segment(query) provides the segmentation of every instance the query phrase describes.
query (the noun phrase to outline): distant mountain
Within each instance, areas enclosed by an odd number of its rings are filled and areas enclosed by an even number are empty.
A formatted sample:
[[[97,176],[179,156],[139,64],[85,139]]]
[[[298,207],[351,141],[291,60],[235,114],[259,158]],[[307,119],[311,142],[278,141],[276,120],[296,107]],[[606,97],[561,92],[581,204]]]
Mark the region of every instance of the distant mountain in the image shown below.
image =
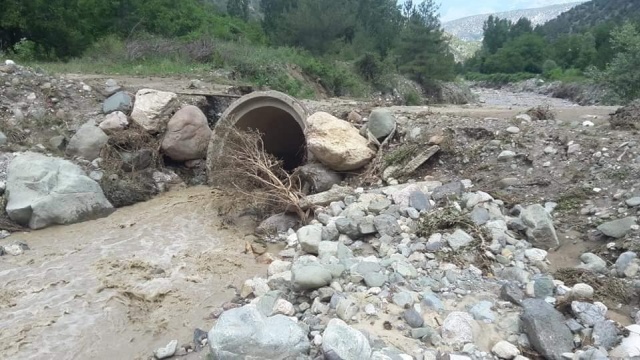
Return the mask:
[[[505,12],[472,16],[459,19],[443,23],[444,30],[448,33],[453,35],[462,40],[469,41],[478,41],[482,39],[483,35],[483,25],[490,15],[498,16],[500,18],[505,18],[514,22],[523,17],[525,17],[532,21],[533,25],[541,25],[557,17],[561,14],[583,3],[583,0],[578,2],[549,6],[540,8],[530,9],[516,10]],[[602,0],[605,2],[610,1],[615,2],[620,0]],[[640,3],[640,0],[628,0],[631,1]]]
[[[593,0],[588,2],[578,5],[542,26],[542,30],[544,34],[552,38],[562,34],[579,33],[598,25],[606,22],[610,22],[616,24],[620,24],[627,20],[631,20],[637,22],[640,18],[640,1],[636,0]]]

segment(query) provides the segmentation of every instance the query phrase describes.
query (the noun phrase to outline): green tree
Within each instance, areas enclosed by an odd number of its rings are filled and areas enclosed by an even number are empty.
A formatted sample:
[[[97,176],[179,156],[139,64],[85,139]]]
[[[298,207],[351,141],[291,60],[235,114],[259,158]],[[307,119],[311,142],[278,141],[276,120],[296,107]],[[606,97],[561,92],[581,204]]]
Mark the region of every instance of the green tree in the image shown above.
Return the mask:
[[[249,19],[249,0],[228,0],[227,5],[227,13],[231,16],[239,18],[246,21]]]
[[[483,26],[484,33],[483,44],[483,49],[490,54],[494,54],[509,40],[510,36],[511,22],[506,19],[501,19],[492,15],[491,14]]]
[[[629,101],[640,98],[640,33],[635,25],[630,23],[626,23],[612,32],[612,46],[616,54],[604,71],[593,71],[592,76],[598,81],[605,84],[623,101]]]
[[[449,45],[444,35],[437,12],[438,8],[433,0],[427,0],[415,5],[409,0],[405,2],[403,10],[405,21],[397,50],[399,68],[402,73],[407,75],[417,82],[424,86],[428,86],[435,80],[451,80],[454,76],[455,62],[453,56],[449,50]]]

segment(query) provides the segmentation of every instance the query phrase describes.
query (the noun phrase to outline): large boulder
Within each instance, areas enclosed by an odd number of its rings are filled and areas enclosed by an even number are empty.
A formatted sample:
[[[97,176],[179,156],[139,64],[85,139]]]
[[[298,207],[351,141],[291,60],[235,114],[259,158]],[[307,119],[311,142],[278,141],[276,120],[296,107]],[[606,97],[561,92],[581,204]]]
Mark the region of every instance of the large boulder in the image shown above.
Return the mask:
[[[573,348],[573,336],[570,329],[565,323],[564,316],[552,306],[542,299],[525,299],[521,304],[524,310],[522,316],[522,324],[524,332],[526,333],[534,349],[545,358],[553,360],[562,358],[563,353],[571,352]]]
[[[300,167],[297,170],[303,181],[309,184],[310,188],[309,190],[314,193],[318,193],[330,190],[334,185],[338,184],[342,181],[342,177],[337,173],[320,163],[311,163]]]
[[[208,125],[206,116],[197,106],[188,105],[177,111],[167,124],[167,129],[161,146],[162,150],[167,156],[176,161],[184,161],[205,158],[212,132]]]
[[[295,358],[300,355],[307,354],[310,348],[310,344],[305,331],[292,320],[284,315],[277,315],[270,317],[266,317],[259,311],[255,305],[249,305],[234,309],[224,312],[215,325],[207,335],[214,359],[278,359]]]
[[[371,347],[366,337],[359,331],[351,327],[341,320],[333,318],[328,324],[323,335],[322,349],[326,359],[357,360],[367,360],[371,358]]]
[[[391,112],[385,109],[376,109],[371,112],[367,126],[368,131],[373,135],[376,139],[381,140],[385,138],[390,135],[396,125],[396,121],[394,117]]]
[[[98,183],[86,176],[80,167],[66,160],[35,153],[24,153],[13,159],[8,168],[7,193],[7,205],[6,210],[10,218],[17,223],[34,229],[38,229],[57,224],[63,225],[75,223],[107,216],[115,210],[106,198]]]
[[[544,207],[538,204],[530,205],[522,211],[520,216],[522,221],[527,228],[526,233],[529,242],[535,247],[543,249],[549,249],[559,247],[559,241],[553,223],[552,217]]]
[[[100,153],[102,149],[107,143],[109,138],[102,129],[97,126],[94,121],[89,121],[80,127],[70,140],[65,152],[69,156],[78,156],[90,161],[100,157]]]
[[[132,120],[149,132],[154,133],[161,133],[166,126],[166,122],[178,106],[177,95],[171,92],[166,92],[149,89],[141,89],[136,93],[135,102],[131,116]]]
[[[127,115],[120,111],[116,111],[111,113],[106,116],[104,120],[100,123],[99,128],[105,132],[109,133],[110,132],[114,132],[121,131],[125,129],[129,126],[129,121]]]
[[[125,113],[129,113],[131,111],[133,104],[133,99],[128,93],[123,91],[119,91],[112,95],[104,101],[103,106],[103,114],[109,114],[118,111]]]
[[[605,235],[616,239],[621,238],[628,234],[636,223],[636,217],[629,217],[621,219],[615,220],[603,223],[596,228]]]
[[[331,169],[338,171],[349,171],[358,169],[364,166],[374,157],[375,153],[372,149],[368,147],[368,142],[364,137],[360,136],[359,131],[349,123],[324,112],[318,112],[308,118],[307,137],[308,148],[318,160]]]

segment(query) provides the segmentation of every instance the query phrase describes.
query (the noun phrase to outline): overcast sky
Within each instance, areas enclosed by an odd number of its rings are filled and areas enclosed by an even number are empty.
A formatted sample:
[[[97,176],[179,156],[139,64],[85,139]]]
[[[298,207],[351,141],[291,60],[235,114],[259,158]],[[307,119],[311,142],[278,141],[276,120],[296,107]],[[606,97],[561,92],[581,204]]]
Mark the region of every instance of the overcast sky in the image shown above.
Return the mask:
[[[440,13],[444,22],[468,16],[482,14],[521,9],[542,7],[549,5],[576,2],[576,0],[437,0],[436,2],[441,1]]]

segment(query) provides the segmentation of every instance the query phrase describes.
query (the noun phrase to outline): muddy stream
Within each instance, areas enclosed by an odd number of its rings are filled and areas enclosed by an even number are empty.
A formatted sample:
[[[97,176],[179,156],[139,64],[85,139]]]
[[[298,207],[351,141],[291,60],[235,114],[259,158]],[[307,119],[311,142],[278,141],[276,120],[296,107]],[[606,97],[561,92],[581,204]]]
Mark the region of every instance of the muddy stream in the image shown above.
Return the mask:
[[[244,233],[240,230],[220,230],[215,203],[216,196],[209,188],[199,187],[166,194],[148,202],[121,209],[108,218],[64,227],[57,227],[25,234],[15,234],[6,240],[26,242],[32,249],[17,257],[3,257],[0,263],[0,351],[2,359],[147,359],[154,349],[165,345],[174,338],[181,342],[190,339],[196,326],[208,331],[213,322],[210,316],[211,310],[233,297],[234,292],[228,285],[238,286],[245,279],[258,274],[266,276],[266,265],[257,264],[253,255],[244,254]]]

